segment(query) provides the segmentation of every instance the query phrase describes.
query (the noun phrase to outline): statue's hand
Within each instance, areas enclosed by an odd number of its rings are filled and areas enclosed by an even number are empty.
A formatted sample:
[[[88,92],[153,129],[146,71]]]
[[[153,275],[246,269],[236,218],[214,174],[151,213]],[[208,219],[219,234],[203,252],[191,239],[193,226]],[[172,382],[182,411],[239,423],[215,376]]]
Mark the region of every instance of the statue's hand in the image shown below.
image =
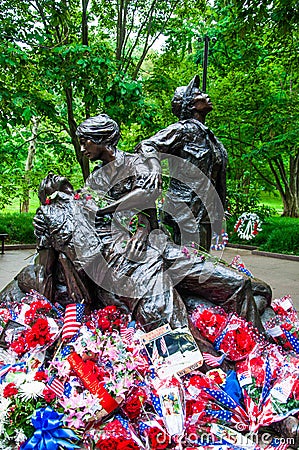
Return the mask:
[[[143,261],[145,256],[145,252],[147,244],[147,237],[148,237],[147,233],[143,228],[139,228],[134,235],[128,242],[126,246],[126,252],[128,259],[132,260],[133,261]]]
[[[149,189],[155,192],[161,190],[162,186],[162,176],[161,174],[156,172],[151,172],[145,180],[144,182],[143,189]]]
[[[45,223],[43,219],[41,217],[35,216],[33,220],[33,225],[35,230],[35,234],[40,235],[44,233],[45,229]]]

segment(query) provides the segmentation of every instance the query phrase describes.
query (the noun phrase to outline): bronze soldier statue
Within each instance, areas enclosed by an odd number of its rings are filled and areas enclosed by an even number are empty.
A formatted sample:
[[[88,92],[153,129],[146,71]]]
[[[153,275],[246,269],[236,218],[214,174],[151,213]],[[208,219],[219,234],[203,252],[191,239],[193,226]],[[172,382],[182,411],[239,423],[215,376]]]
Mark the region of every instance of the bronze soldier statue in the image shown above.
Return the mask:
[[[212,230],[220,234],[222,225],[221,211],[225,210],[226,190],[226,175],[227,153],[225,149],[212,132],[204,125],[206,116],[212,109],[212,104],[208,96],[199,90],[199,78],[197,74],[188,85],[177,88],[172,99],[172,111],[180,120],[176,123],[171,125],[138,144],[135,150],[146,157],[157,152],[162,153],[162,159],[172,154],[179,159],[169,158],[169,172],[170,180],[168,190],[165,197],[163,222],[172,227],[174,243],[185,244],[181,240],[182,230],[191,237],[194,230],[194,221],[190,220],[194,216],[199,232],[199,243],[202,248],[209,252],[211,244]],[[215,189],[215,193],[219,198],[218,207],[215,198],[209,200],[208,195],[210,183]]]

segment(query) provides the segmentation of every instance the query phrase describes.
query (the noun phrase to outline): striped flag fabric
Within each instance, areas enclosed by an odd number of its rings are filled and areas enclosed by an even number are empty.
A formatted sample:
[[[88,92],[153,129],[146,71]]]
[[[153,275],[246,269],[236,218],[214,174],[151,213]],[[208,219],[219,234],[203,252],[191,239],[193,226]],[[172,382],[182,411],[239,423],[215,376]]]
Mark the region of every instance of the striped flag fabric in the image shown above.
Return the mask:
[[[285,334],[285,335],[292,346],[295,352],[298,353],[299,353],[299,340],[295,337],[294,337],[292,333],[291,333],[283,327],[282,327]]]
[[[64,322],[62,330],[62,340],[71,339],[80,327],[82,323],[83,316],[84,310],[84,304],[75,303],[73,304],[68,304],[65,311]]]
[[[206,364],[211,367],[219,367],[222,363],[224,360],[226,355],[224,354],[223,354],[219,356],[215,356],[209,353],[205,352],[203,352],[203,356]]]
[[[159,354],[156,343],[155,341],[153,344],[153,347],[152,358],[151,358],[153,362],[159,358]]]
[[[64,394],[64,383],[59,380],[56,376],[52,376],[48,383],[48,387],[59,397],[62,397]]]
[[[160,340],[161,350],[163,354],[163,355],[167,355],[168,353],[168,351],[166,343],[164,337],[162,336]]]
[[[135,333],[135,321],[133,321],[128,324],[128,325],[121,324],[120,329],[120,335],[123,341],[128,342],[130,342],[132,339]]]
[[[271,443],[264,448],[264,450],[284,450],[288,449],[290,444],[286,442],[287,440],[287,439],[275,437],[275,438],[272,439]]]
[[[272,377],[272,373],[269,358],[269,356],[267,356],[265,364],[265,378],[263,387],[260,401],[259,406],[260,409],[265,402],[267,397],[267,396],[269,393],[271,386]]]

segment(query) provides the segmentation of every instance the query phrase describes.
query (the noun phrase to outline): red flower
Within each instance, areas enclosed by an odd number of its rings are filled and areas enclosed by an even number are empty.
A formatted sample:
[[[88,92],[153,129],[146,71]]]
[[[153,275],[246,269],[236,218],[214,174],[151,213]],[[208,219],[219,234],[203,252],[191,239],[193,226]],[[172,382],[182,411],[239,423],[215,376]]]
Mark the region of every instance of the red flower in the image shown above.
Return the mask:
[[[256,382],[256,385],[259,387],[263,386],[265,377],[265,372],[263,368],[264,366],[264,361],[262,357],[258,356],[259,357],[252,358],[250,362],[250,365],[251,373]]]
[[[24,337],[20,336],[19,336],[18,340],[15,341],[10,344],[10,349],[14,351],[19,356],[23,355],[27,350],[26,347],[26,342]]]
[[[167,434],[160,429],[156,427],[151,427],[147,432],[149,440],[151,450],[163,450],[167,448],[169,443],[169,438]]]
[[[32,327],[25,335],[26,344],[27,344],[29,348],[33,348],[37,346],[37,345],[41,345],[42,346],[51,341],[51,338],[49,333],[50,331],[48,323],[46,319],[42,318],[38,318],[34,325]]]
[[[136,388],[131,394],[128,398],[124,406],[123,405],[123,410],[131,420],[132,420],[139,416],[141,409],[142,406],[146,398],[146,394],[144,390],[140,388]]]
[[[103,317],[98,320],[98,324],[99,328],[103,331],[105,331],[109,330],[111,324],[109,320],[107,318]]]
[[[254,348],[256,344],[255,342],[247,331],[243,329],[237,329],[235,333],[235,342],[237,351],[238,351],[243,355],[248,354]]]
[[[48,375],[43,371],[39,371],[35,373],[34,379],[37,381],[47,381],[48,379]]]
[[[115,439],[116,438],[110,437],[106,439],[101,439],[101,440],[97,442],[96,447],[102,450],[117,450],[117,443]]]
[[[35,319],[37,314],[41,315],[41,314],[50,310],[51,310],[51,306],[47,301],[43,300],[37,300],[39,301],[35,301],[30,304],[30,308],[25,314],[25,322],[26,324],[30,324]]]
[[[47,197],[45,201],[46,206],[47,205],[50,205],[51,203],[51,198]]]
[[[14,383],[10,383],[4,388],[3,392],[3,396],[6,398],[11,397],[17,394],[18,393],[18,389],[17,389],[15,384]]]
[[[47,403],[49,403],[56,398],[56,394],[51,389],[47,388],[45,388],[42,393],[44,398]]]
[[[219,385],[221,385],[224,381],[222,377],[220,376],[219,372],[215,370],[216,371],[210,371],[209,374],[209,378],[210,378],[216,383]]]
[[[141,448],[131,439],[129,440],[123,440],[118,442],[117,446],[117,450],[138,450]]]
[[[79,193],[75,193],[74,195],[74,199],[77,200],[79,200],[81,197]]]

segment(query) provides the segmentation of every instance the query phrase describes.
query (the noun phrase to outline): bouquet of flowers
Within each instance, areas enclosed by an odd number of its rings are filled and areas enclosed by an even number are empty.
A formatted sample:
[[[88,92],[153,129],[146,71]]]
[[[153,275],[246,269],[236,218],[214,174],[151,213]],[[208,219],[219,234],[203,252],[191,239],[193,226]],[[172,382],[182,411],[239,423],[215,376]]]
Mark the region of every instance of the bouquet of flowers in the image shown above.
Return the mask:
[[[12,448],[15,444],[19,445],[31,437],[35,428],[31,425],[30,420],[33,414],[37,409],[54,403],[55,396],[49,389],[46,384],[48,378],[46,370],[34,371],[23,365],[19,366],[16,365],[11,367],[3,378],[2,384],[0,386],[0,408],[1,412],[0,423],[0,448]]]
[[[115,307],[107,307],[87,318],[85,324],[80,327],[69,343],[61,348],[51,362],[49,368],[51,377],[50,388],[54,379],[54,388],[59,399],[59,403],[67,413],[67,421],[69,425],[76,423],[77,428],[83,428],[91,421],[97,422],[117,408],[123,401],[129,393],[143,378],[139,370],[140,366],[144,372],[148,366],[147,361],[142,354],[143,346],[134,338],[135,328],[130,326],[131,332],[125,322],[125,317],[121,316]],[[131,334],[130,348],[127,341],[128,334]],[[58,383],[59,388],[55,389]]]
[[[12,308],[8,309],[6,317],[7,321],[4,325],[3,330],[4,339],[7,347],[10,351],[15,353],[18,358],[27,358],[28,352],[32,355],[33,353],[43,351],[53,344],[59,335],[62,324],[62,315],[61,311],[52,305],[46,298],[32,289],[24,298],[20,304],[16,305]]]
[[[225,328],[224,328],[218,335],[214,341],[214,346],[216,350],[224,352],[226,357],[232,361],[238,361],[243,359],[250,354],[258,342],[264,342],[264,340],[255,327],[249,322],[233,313],[229,315]]]
[[[290,295],[288,295],[281,297],[282,298],[272,300],[271,305],[271,306],[276,313],[277,315],[282,316],[288,317],[291,321],[298,322],[298,317],[297,312],[294,307],[293,301]]]
[[[265,329],[268,334],[273,338],[275,342],[281,346],[286,350],[293,350],[297,353],[299,353],[299,323],[292,320],[286,315],[278,315],[268,320],[265,324]]]
[[[233,427],[242,423],[242,429],[244,430],[248,429],[249,424],[247,414],[241,405],[218,385],[214,380],[214,376],[211,374],[208,376],[198,372],[196,374],[192,374],[189,378],[186,388],[189,395],[187,397],[187,425],[194,425],[196,424],[205,425],[213,423],[224,424],[228,424]],[[219,381],[223,377],[219,375]]]
[[[250,427],[251,431],[256,431],[259,427],[268,425],[281,420],[288,415],[298,411],[299,404],[296,392],[296,388],[298,380],[298,358],[290,356],[286,357],[280,348],[273,344],[258,344],[252,352],[248,356],[246,360],[242,361],[237,364],[237,371],[239,382],[243,390],[245,405],[247,411],[250,419]]]
[[[203,304],[197,307],[192,313],[191,318],[192,323],[197,327],[200,332],[202,336],[206,338],[212,342],[214,342],[219,333],[223,330],[227,322],[227,315],[224,310],[220,307],[208,307]]]
[[[88,432],[88,437],[90,441],[95,443],[95,447],[104,450],[139,450],[140,448],[144,448],[140,440],[129,426],[129,422],[120,415],[116,415],[113,419],[97,428],[97,429],[94,428]]]

